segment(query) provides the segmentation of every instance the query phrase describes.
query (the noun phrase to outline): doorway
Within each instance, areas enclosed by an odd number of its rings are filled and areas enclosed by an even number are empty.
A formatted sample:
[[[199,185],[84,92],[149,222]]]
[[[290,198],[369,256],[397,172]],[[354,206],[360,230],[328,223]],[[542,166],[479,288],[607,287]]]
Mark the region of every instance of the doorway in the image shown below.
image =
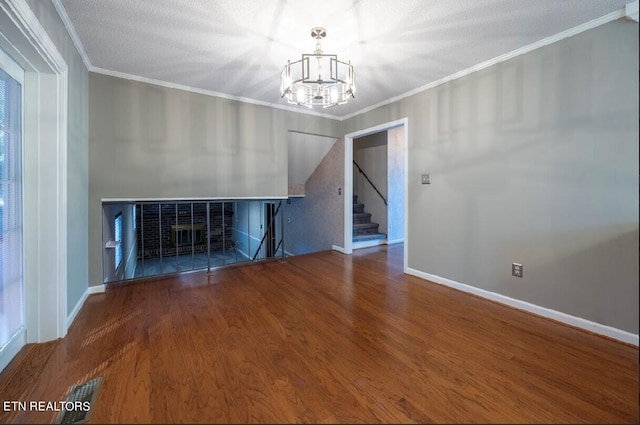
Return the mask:
[[[353,238],[354,226],[353,222],[354,174],[354,140],[377,133],[398,130],[395,135],[397,139],[393,144],[394,153],[388,157],[393,157],[394,164],[388,168],[393,168],[395,192],[400,195],[389,199],[387,210],[388,213],[401,215],[400,225],[401,229],[394,230],[394,235],[386,242],[404,242],[403,269],[407,271],[408,245],[407,222],[408,201],[406,196],[408,184],[408,117],[399,120],[386,123],[345,135],[344,168],[344,254],[351,254],[354,248]]]

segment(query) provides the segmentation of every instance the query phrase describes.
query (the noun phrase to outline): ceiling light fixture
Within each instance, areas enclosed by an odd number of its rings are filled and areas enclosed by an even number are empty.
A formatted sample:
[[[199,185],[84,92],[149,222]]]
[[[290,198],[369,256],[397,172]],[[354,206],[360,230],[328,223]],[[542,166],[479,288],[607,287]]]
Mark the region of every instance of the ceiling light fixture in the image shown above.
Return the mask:
[[[316,51],[312,54],[302,54],[302,59],[295,62],[288,61],[281,74],[281,96],[287,99],[288,103],[310,107],[321,106],[325,108],[346,103],[349,98],[354,98],[355,90],[355,76],[353,68],[350,62],[343,62],[338,60],[336,54],[324,54],[319,41],[326,36],[326,29],[319,27],[311,28],[311,36],[316,39]]]

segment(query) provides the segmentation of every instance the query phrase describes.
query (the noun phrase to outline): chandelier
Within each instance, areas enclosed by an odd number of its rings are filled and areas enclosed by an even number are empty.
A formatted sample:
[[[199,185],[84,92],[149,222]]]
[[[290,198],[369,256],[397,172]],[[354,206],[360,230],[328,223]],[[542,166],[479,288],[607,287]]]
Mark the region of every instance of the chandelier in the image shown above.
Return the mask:
[[[319,41],[326,36],[326,29],[319,27],[311,28],[311,36],[316,39],[316,51],[312,54],[302,54],[302,59],[295,62],[288,61],[281,74],[281,97],[286,98],[289,103],[308,107],[319,106],[326,108],[346,103],[349,98],[354,98],[355,89],[355,76],[353,68],[350,62],[343,62],[338,60],[336,54],[324,54]]]

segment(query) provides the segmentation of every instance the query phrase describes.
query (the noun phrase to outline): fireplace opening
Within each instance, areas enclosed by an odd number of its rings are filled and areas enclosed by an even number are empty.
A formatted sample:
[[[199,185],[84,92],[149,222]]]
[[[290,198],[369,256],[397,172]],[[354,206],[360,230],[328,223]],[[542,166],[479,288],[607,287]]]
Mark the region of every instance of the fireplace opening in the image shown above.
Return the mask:
[[[205,243],[205,237],[204,239],[205,229],[204,224],[184,224],[180,225],[171,225],[171,242],[172,246],[176,247],[196,245],[201,245]]]

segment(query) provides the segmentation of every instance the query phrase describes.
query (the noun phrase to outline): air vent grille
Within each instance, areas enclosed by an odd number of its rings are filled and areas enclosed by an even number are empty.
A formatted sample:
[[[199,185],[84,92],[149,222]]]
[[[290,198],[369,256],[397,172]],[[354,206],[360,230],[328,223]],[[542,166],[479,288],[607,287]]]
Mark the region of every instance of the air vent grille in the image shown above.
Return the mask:
[[[79,424],[84,423],[89,419],[90,415],[93,410],[98,391],[103,379],[101,376],[90,381],[72,386],[69,390],[67,398],[62,409],[59,414],[55,423],[60,424]]]

